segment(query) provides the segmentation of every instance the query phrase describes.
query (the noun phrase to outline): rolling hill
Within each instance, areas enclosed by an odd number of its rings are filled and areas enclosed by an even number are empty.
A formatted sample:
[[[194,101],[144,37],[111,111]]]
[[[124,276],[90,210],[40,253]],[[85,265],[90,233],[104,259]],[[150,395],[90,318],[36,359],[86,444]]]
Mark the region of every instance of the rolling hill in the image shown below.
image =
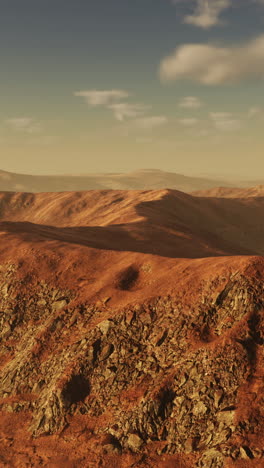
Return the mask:
[[[263,366],[264,324],[263,198],[216,198],[196,197],[177,190],[97,190],[60,193],[25,193],[1,192],[0,200],[0,467],[40,466],[73,468],[77,466],[112,468],[262,468],[264,458]]]
[[[166,188],[189,192],[197,190],[203,190],[222,185],[232,187],[232,183],[226,183],[222,181],[212,180],[206,178],[190,177],[178,174],[152,169],[146,169],[129,173],[105,174],[89,174],[82,176],[70,176],[66,175],[56,176],[45,176],[18,174],[8,172],[0,170],[0,191],[33,192],[51,192],[74,191],[101,190],[109,189],[120,190],[154,190]]]
[[[204,197],[227,198],[245,198],[260,197],[264,197],[264,185],[258,185],[253,187],[245,188],[239,188],[217,187],[206,190],[195,191],[191,194],[200,197]]]

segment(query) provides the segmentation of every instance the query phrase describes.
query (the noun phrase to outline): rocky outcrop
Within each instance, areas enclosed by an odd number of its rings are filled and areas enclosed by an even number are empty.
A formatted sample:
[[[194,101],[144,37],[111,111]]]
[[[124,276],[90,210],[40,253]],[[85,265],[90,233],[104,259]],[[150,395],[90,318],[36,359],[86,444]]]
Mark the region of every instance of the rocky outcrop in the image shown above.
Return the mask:
[[[1,411],[10,413],[31,412],[32,418],[29,429],[35,438],[44,434],[49,435],[63,431],[74,415],[89,415],[97,421],[94,434],[106,438],[101,451],[117,453],[118,457],[127,452],[144,453],[152,443],[157,443],[157,455],[197,453],[197,467],[224,467],[228,460],[243,460],[264,459],[263,447],[259,442],[263,428],[264,415],[263,408],[263,346],[264,342],[263,293],[263,277],[256,264],[248,272],[232,271],[224,277],[216,273],[209,282],[201,282],[200,293],[195,305],[175,290],[175,296],[154,297],[142,303],[115,310],[111,309],[107,301],[99,303],[78,302],[78,290],[62,289],[43,281],[37,281],[32,288],[25,288],[18,277],[16,264],[1,264],[0,273],[0,330],[1,334],[0,359],[0,383]],[[121,285],[126,280],[122,276]]]

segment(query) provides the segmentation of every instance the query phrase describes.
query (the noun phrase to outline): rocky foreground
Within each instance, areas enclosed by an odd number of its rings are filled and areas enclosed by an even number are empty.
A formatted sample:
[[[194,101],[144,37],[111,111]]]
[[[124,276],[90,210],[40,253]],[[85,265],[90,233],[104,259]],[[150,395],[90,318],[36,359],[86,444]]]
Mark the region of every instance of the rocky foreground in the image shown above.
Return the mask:
[[[264,289],[264,258],[256,256],[207,258],[203,259],[165,258],[158,255],[100,249],[73,245],[34,229],[31,240],[3,222],[1,234],[0,260],[0,467],[128,467],[189,468],[264,467]]]
[[[262,259],[254,258],[243,271],[216,272],[210,282],[200,281],[200,291],[195,304],[189,303],[179,291],[173,296],[157,297],[140,304],[132,304],[121,310],[111,310],[106,298],[101,304],[78,303],[78,291],[59,289],[43,281],[31,282],[30,287],[23,288],[16,264],[2,264],[0,269],[1,305],[1,407],[3,422],[8,415],[17,425],[21,414],[26,415],[25,436],[35,446],[37,438],[54,434],[61,440],[70,436],[70,446],[74,441],[71,426],[76,418],[80,421],[75,433],[77,440],[84,435],[89,455],[83,455],[82,466],[109,466],[108,458],[115,458],[117,466],[162,466],[163,454],[176,461],[181,454],[183,466],[213,467],[240,466],[237,462],[246,460],[246,466],[264,466],[263,429],[264,418],[263,365],[264,324],[263,317],[263,285],[264,263]],[[15,434],[7,434],[8,428],[2,426],[1,466],[51,466],[52,456],[40,456],[39,461],[33,458],[19,464],[12,459],[12,446],[17,457]],[[133,271],[124,271],[118,288],[133,288]],[[126,453],[133,454],[133,463],[126,465],[122,458]],[[261,461],[259,465],[252,463],[257,460]]]

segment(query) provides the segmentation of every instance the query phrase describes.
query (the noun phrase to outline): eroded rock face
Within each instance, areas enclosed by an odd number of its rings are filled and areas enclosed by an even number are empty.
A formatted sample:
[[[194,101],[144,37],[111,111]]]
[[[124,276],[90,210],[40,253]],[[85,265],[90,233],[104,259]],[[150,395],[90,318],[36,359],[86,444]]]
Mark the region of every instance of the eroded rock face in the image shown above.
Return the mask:
[[[33,291],[22,290],[17,279],[15,265],[1,265],[0,274],[1,372],[0,383],[1,411],[16,412],[30,411],[32,415],[30,430],[34,437],[56,433],[66,427],[72,415],[88,415],[99,420],[95,432],[108,438],[101,450],[119,454],[127,452],[144,453],[150,443],[160,442],[158,454],[197,453],[197,467],[224,467],[227,460],[264,458],[264,448],[257,442],[263,430],[264,413],[263,370],[264,321],[263,314],[263,279],[261,275],[248,275],[237,272],[223,278],[216,275],[210,283],[202,284],[199,300],[196,307],[184,302],[179,296],[160,297],[116,311],[106,304],[76,304],[76,291],[60,290],[40,281]]]

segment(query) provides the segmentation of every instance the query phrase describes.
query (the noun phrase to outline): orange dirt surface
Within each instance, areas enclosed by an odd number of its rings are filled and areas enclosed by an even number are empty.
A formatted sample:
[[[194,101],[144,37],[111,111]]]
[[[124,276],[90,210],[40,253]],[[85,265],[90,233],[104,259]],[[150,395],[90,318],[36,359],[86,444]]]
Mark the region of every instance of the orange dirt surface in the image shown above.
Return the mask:
[[[163,454],[159,456],[154,453],[160,444],[154,444],[149,449],[148,453],[143,455],[130,453],[118,455],[104,453],[103,447],[106,443],[103,437],[97,437],[93,435],[93,431],[91,426],[85,417],[79,418],[77,417],[72,420],[69,428],[59,435],[43,436],[33,440],[28,432],[28,422],[31,418],[27,415],[16,415],[12,417],[2,413],[1,416],[0,439],[1,444],[0,459],[0,464],[1,468],[39,467],[43,466],[55,468],[75,468],[79,467],[90,468],[104,467],[105,468],[116,468],[137,467],[146,468],[150,467],[165,468],[189,468],[193,466],[198,456],[192,455],[169,455]]]
[[[151,191],[99,191],[31,194],[0,192],[0,270],[1,309],[19,314],[19,320],[4,317],[0,369],[6,379],[14,372],[8,388],[4,382],[0,402],[0,467],[33,467],[178,468],[207,467],[206,461],[199,461],[205,449],[205,442],[199,443],[196,426],[206,424],[202,405],[192,408],[194,431],[189,441],[182,436],[175,442],[170,434],[171,402],[183,390],[181,381],[174,389],[174,381],[191,360],[205,362],[204,369],[214,366],[214,355],[226,384],[217,381],[217,396],[227,388],[220,413],[236,412],[228,437],[210,446],[219,455],[211,456],[208,468],[264,467],[264,458],[258,458],[258,448],[264,446],[260,425],[263,420],[263,354],[260,307],[256,302],[264,277],[263,241],[264,231],[264,198],[225,199],[197,197],[170,190]],[[113,409],[111,401],[103,408],[104,393],[96,407],[95,402],[104,385],[102,377],[116,371],[117,364],[111,361],[111,346],[118,348],[114,337],[97,328],[110,319],[122,332],[139,319],[144,336],[138,345],[137,331],[132,332],[130,348],[120,352],[119,365],[127,367],[133,353],[138,353],[144,367],[144,351],[152,363],[159,362],[156,370],[151,365],[119,387],[112,400],[120,399]],[[125,413],[136,419],[142,403],[161,401],[155,421],[158,428],[155,437],[149,428],[151,421],[144,422],[144,430],[129,429],[122,435],[115,450],[110,449],[120,436],[115,430],[119,405],[123,407],[124,425],[128,425]],[[46,386],[51,389],[48,399],[58,394],[63,406],[53,429],[41,431],[33,418],[42,411],[43,387],[35,389],[35,385],[47,372]],[[245,367],[244,374],[236,377],[235,389],[229,390],[224,360],[229,352],[233,360],[230,366]],[[67,401],[72,376],[78,387],[88,380],[86,397]],[[93,337],[86,347],[93,349],[93,364],[97,373],[93,378],[88,354],[79,346],[90,333]],[[186,335],[170,339],[185,313],[187,318]],[[144,441],[144,448],[132,448],[128,441],[131,434],[139,434]],[[148,309],[155,312],[158,322],[156,332],[146,331],[150,324]],[[52,302],[50,306],[45,296],[35,296],[43,283]],[[225,418],[210,432],[227,431]],[[200,392],[206,392],[209,380],[202,383],[193,381]],[[221,463],[220,450],[224,453],[226,443],[231,450]],[[244,429],[255,418],[257,429]],[[88,321],[83,306],[94,311]],[[193,401],[192,390],[188,386],[186,400]],[[77,348],[77,352],[68,358],[65,350]],[[202,396],[203,404],[216,396]],[[153,356],[152,341],[160,350]],[[53,365],[59,370],[55,377],[50,371]],[[251,451],[243,446],[256,447],[256,457]],[[161,306],[151,306],[153,300],[161,301]],[[100,367],[110,358],[109,368]],[[172,445],[177,443],[182,448],[175,451]],[[35,316],[39,306],[43,316]],[[211,320],[212,309],[218,318]],[[240,421],[243,430],[236,431]],[[126,326],[121,325],[124,313]],[[120,382],[125,379],[121,371]]]
[[[189,284],[196,285],[196,276],[209,276],[220,268],[227,269],[231,261],[239,268],[248,263],[245,255],[258,255],[263,251],[264,220],[261,216],[264,206],[264,199],[248,201],[199,199],[177,191],[162,190],[158,191],[100,191],[39,194],[0,193],[0,257],[2,262],[16,260],[24,284],[30,271],[29,284],[34,274],[45,280],[52,280],[62,287],[70,286],[78,289],[80,300],[88,299],[111,300],[111,304],[137,302],[153,295],[173,293],[176,285],[190,291]]]

